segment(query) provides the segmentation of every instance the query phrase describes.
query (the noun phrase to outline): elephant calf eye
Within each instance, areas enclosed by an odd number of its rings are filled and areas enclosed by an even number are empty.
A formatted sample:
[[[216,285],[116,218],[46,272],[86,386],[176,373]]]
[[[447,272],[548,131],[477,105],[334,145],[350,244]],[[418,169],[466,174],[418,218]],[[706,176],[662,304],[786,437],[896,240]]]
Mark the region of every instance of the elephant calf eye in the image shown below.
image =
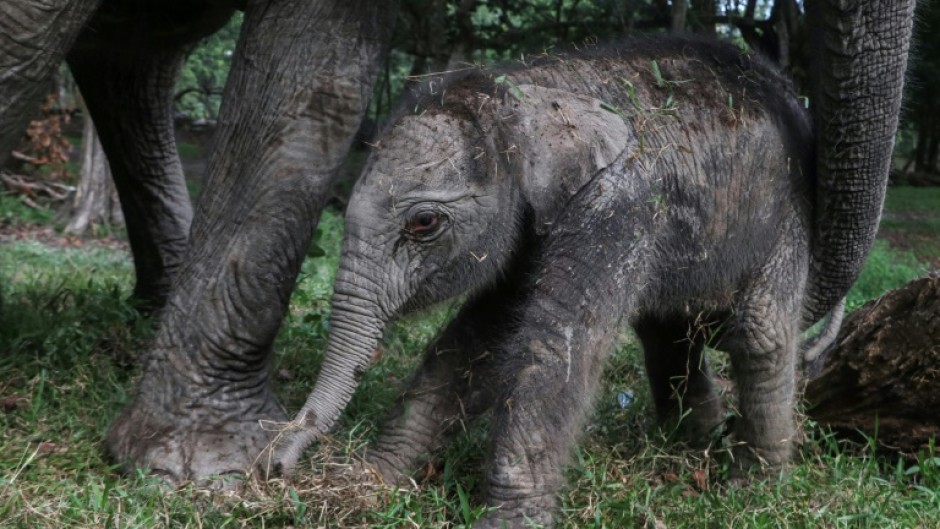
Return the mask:
[[[415,235],[428,235],[436,230],[440,223],[440,214],[432,211],[423,211],[414,215],[407,223],[406,230]]]

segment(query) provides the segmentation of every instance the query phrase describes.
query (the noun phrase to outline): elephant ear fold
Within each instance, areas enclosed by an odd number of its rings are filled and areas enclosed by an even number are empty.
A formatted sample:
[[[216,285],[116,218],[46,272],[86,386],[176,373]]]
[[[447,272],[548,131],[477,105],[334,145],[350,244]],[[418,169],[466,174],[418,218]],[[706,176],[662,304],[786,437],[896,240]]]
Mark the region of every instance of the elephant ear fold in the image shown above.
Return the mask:
[[[537,233],[545,234],[566,203],[595,175],[615,162],[633,140],[628,126],[621,115],[598,99],[561,90],[533,85],[519,85],[513,87],[508,97],[511,101],[511,113],[503,115],[500,126],[503,151],[509,161],[509,169],[518,180],[523,195],[534,211]]]

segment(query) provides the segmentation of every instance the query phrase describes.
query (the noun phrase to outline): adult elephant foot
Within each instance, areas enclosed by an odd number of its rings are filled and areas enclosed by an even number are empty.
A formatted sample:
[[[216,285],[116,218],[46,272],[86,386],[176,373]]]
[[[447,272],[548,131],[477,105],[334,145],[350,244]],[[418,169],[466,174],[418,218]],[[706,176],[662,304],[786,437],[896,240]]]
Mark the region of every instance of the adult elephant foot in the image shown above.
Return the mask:
[[[268,423],[287,419],[272,399],[253,403],[246,403],[245,413],[228,416],[230,412],[219,414],[216,410],[195,408],[184,410],[160,410],[136,401],[123,412],[113,425],[107,439],[107,447],[112,457],[121,462],[124,470],[145,469],[151,475],[162,479],[172,488],[191,481],[201,487],[225,489],[230,488],[248,474],[253,464],[275,435]]]
[[[156,336],[143,361],[141,381],[134,398],[114,422],[106,440],[106,450],[126,473],[142,469],[174,486],[189,482],[214,488],[234,477],[247,475],[257,459],[276,434],[277,423],[285,423],[286,417],[276,400],[269,381],[270,346],[277,329],[278,318],[286,302],[270,302],[271,309],[265,311],[252,304],[253,299],[241,299],[237,308],[219,306],[212,300],[227,299],[242,285],[227,267],[224,272],[210,273],[211,281],[187,269],[161,318]],[[186,302],[187,293],[201,293],[196,302]]]
[[[554,527],[554,522],[552,516],[555,502],[553,498],[529,498],[524,501],[516,501],[494,502],[490,505],[491,510],[473,525],[473,529],[509,529],[548,528]]]

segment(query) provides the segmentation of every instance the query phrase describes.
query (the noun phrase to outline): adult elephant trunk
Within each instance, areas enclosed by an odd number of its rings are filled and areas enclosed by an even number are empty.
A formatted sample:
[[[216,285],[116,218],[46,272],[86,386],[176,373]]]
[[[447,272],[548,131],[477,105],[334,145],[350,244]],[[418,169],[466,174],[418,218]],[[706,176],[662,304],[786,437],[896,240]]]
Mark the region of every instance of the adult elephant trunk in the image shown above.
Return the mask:
[[[361,377],[371,360],[388,323],[390,311],[379,301],[380,297],[374,290],[375,282],[370,277],[389,277],[384,271],[372,276],[368,271],[350,269],[347,264],[353,262],[384,262],[380,260],[347,258],[348,253],[356,251],[356,243],[347,239],[334,287],[328,344],[325,359],[316,383],[304,406],[298,413],[278,445],[274,470],[281,475],[292,473],[303,451],[316,440],[317,436],[330,430],[351,399]]]
[[[846,293],[859,274],[877,230],[890,168],[912,31],[915,0],[806,0],[806,6],[814,52],[813,75],[813,101],[817,136],[817,185],[815,229],[808,296],[803,315],[806,323],[815,321],[832,308]]]

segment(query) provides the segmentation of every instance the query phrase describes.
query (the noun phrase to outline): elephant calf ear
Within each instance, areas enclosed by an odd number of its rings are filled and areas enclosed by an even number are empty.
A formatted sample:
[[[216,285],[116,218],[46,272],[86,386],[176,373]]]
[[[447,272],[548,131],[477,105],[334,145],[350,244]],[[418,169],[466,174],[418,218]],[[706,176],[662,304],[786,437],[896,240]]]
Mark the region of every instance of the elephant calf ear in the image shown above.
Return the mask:
[[[520,85],[513,92],[512,114],[501,119],[500,134],[510,171],[518,181],[523,195],[534,210],[537,234],[546,234],[554,219],[567,203],[593,176],[613,163],[633,140],[630,129],[619,114],[607,109],[601,100],[561,90],[531,85]]]

